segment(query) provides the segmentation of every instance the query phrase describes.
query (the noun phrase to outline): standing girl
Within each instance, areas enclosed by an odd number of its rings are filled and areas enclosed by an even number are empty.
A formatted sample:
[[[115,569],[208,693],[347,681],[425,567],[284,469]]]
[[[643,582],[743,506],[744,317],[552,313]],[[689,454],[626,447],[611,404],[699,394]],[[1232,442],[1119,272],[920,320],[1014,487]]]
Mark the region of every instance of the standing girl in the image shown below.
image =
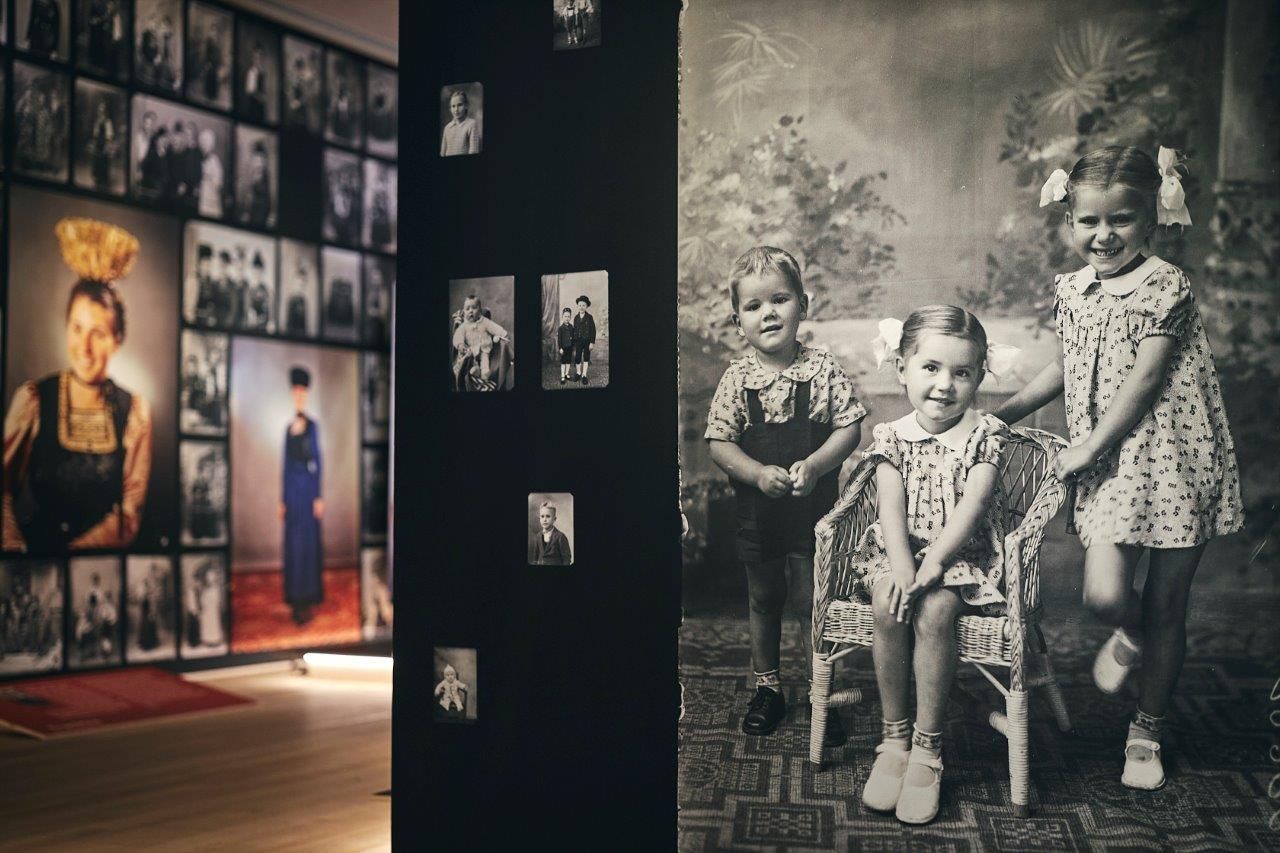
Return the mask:
[[[1158,165],[1137,148],[1112,146],[1085,155],[1068,174],[1057,169],[1042,190],[1041,205],[1065,200],[1073,247],[1088,266],[1055,279],[1055,314],[1062,355],[994,413],[1011,424],[1064,393],[1072,446],[1056,458],[1055,473],[1076,479],[1075,522],[1085,547],[1084,602],[1100,619],[1117,628],[1098,653],[1092,674],[1100,690],[1114,694],[1142,658],[1138,706],[1127,735],[1122,785],[1154,791],[1166,781],[1160,756],[1161,732],[1185,654],[1187,606],[1191,583],[1207,539],[1239,530],[1243,520],[1237,463],[1206,334],[1184,271],[1144,251],[1156,225],[1190,224],[1173,150],[1160,148]],[[1133,588],[1136,566],[1145,548],[1151,560],[1141,599]]]
[[[781,692],[779,668],[782,609],[790,596],[808,666],[809,618],[812,607],[814,525],[836,502],[838,467],[858,445],[865,410],[854,394],[853,382],[831,354],[801,345],[796,337],[800,321],[806,317],[808,302],[797,261],[782,249],[760,246],[750,249],[735,262],[729,282],[734,324],[753,352],[733,360],[721,379],[711,404],[706,432],[712,460],[730,477],[737,495],[737,554],[747,571],[751,651],[756,690],[741,725],[744,732],[755,735],[770,734],[784,718],[786,704]],[[834,715],[828,728],[828,743],[843,743],[844,735]]]

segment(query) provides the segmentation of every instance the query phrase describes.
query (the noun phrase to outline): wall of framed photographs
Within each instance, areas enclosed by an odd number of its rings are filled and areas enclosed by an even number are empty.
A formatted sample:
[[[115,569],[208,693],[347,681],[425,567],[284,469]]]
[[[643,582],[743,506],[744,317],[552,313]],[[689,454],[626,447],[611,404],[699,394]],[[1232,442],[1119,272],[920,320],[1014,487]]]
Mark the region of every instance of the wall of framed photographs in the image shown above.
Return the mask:
[[[0,680],[32,673],[344,644],[389,637],[392,620],[388,558],[392,330],[397,261],[398,80],[397,69],[228,5],[204,0],[0,0],[0,226],[3,332],[0,371],[6,410],[0,574]]]

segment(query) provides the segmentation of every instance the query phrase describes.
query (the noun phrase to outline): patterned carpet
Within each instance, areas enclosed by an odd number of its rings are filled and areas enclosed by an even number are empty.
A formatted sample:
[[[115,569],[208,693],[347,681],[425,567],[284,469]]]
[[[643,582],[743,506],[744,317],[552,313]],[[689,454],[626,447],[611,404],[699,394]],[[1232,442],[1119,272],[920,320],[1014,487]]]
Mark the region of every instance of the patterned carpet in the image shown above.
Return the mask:
[[[283,577],[281,571],[233,571],[231,597],[233,620],[232,651],[242,653],[359,642],[361,638],[360,613],[359,568],[325,569],[323,573],[325,600],[314,608],[312,621],[300,627],[293,621],[291,608],[283,599]]]
[[[1019,820],[1010,809],[1005,742],[985,721],[1000,697],[973,667],[962,666],[945,733],[942,809],[935,823],[918,829],[862,809],[858,800],[879,734],[879,708],[875,700],[842,711],[850,742],[828,752],[822,771],[809,764],[807,709],[793,704],[782,727],[770,737],[747,737],[737,728],[750,696],[746,620],[711,616],[686,620],[680,637],[685,713],[680,725],[680,850],[1102,850],[1280,850],[1280,833],[1267,828],[1280,802],[1268,800],[1268,785],[1279,770],[1268,753],[1276,739],[1267,717],[1280,703],[1269,698],[1279,671],[1280,609],[1238,592],[1208,591],[1195,597],[1196,613],[1189,628],[1189,650],[1164,755],[1169,782],[1160,792],[1139,793],[1120,786],[1121,744],[1136,694],[1105,696],[1093,687],[1089,672],[1093,654],[1107,632],[1094,624],[1050,619],[1044,627],[1075,726],[1074,735],[1059,734],[1046,703],[1033,697],[1031,711],[1032,818]],[[874,698],[874,677],[868,651],[845,658],[837,667],[837,685],[861,687]],[[805,701],[799,645],[793,630],[784,636],[783,671],[788,697]]]

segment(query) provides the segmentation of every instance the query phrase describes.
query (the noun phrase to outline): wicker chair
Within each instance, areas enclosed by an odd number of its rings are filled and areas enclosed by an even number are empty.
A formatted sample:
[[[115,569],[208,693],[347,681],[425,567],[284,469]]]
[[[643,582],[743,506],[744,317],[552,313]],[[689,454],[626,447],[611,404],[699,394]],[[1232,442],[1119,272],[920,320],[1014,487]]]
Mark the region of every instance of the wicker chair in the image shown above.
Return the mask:
[[[1007,615],[995,617],[965,615],[958,618],[957,636],[961,660],[973,664],[1005,697],[1005,711],[990,714],[990,724],[1008,739],[1012,802],[1019,817],[1029,815],[1028,742],[1027,716],[1030,687],[1044,686],[1060,730],[1070,732],[1071,724],[1038,623],[1041,612],[1038,559],[1044,528],[1062,504],[1067,489],[1051,474],[1052,459],[1066,444],[1058,437],[1037,429],[1016,429],[1007,448],[1000,479],[1007,496],[1009,534],[1005,538]],[[814,573],[813,646],[813,674],[810,761],[820,765],[828,709],[861,702],[861,689],[831,691],[834,662],[860,647],[872,646],[874,625],[871,607],[852,600],[854,581],[850,568],[852,555],[866,528],[877,518],[875,463],[864,460],[854,471],[834,508],[818,524]],[[1029,677],[1025,642],[1034,633],[1038,666],[1034,677]],[[992,675],[989,665],[1009,668],[1008,687]]]

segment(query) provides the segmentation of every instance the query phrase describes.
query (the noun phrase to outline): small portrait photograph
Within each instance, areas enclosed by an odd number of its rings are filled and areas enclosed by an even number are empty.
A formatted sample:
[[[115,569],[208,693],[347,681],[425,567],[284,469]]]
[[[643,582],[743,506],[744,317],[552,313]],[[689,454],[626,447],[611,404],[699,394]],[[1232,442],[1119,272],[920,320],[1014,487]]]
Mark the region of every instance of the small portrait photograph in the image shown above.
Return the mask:
[[[514,327],[514,275],[453,280],[449,281],[450,337],[450,358],[454,391],[490,391],[511,390],[514,386],[514,342],[511,331]]]
[[[183,316],[187,323],[197,327],[270,333],[275,331],[276,273],[276,247],[274,238],[205,222],[188,221],[184,233]]]
[[[172,659],[176,656],[178,627],[177,588],[173,559],[169,556],[153,555],[131,555],[126,558],[125,599],[127,606],[127,636],[125,648],[125,661],[131,663]]]
[[[183,497],[182,508],[181,543],[185,546],[218,546],[227,544],[228,484],[228,463],[226,445],[220,442],[191,440],[180,443],[181,490]]]
[[[14,169],[21,174],[61,182],[68,178],[70,109],[69,74],[15,60],[14,65]]]
[[[228,653],[228,611],[227,600],[228,578],[225,554],[217,553],[190,553],[182,555],[180,587],[182,606],[182,624],[180,654],[182,658],[198,658],[220,656]]]
[[[78,186],[119,196],[125,193],[128,146],[127,125],[127,100],[124,90],[91,81],[85,78],[76,78],[76,110],[73,180]]]
[[[394,70],[372,63],[367,66],[367,93],[366,150],[371,154],[395,160],[398,150],[398,74]]]
[[[365,641],[388,639],[392,636],[393,624],[393,607],[390,572],[386,548],[363,548],[361,552],[362,634]]]
[[[378,160],[369,158],[364,160],[364,192],[363,243],[365,247],[388,253],[395,253],[397,240],[397,166]]]
[[[123,660],[122,625],[123,590],[120,558],[114,556],[72,558],[69,563],[69,600],[71,609],[67,647],[68,668],[75,669],[121,664]]]
[[[186,84],[186,93],[189,100],[211,108],[229,111],[232,105],[232,55],[234,18],[230,11],[193,0],[188,7],[187,50],[190,66]]]
[[[70,17],[69,0],[13,0],[15,8],[15,39],[17,48],[42,58],[66,62],[69,58],[69,37]]]
[[[323,78],[322,49],[319,44],[287,33],[283,38],[284,127],[304,128],[309,133],[320,135],[324,126],[324,112],[321,100],[321,87]]]
[[[568,493],[531,493],[528,497],[528,565],[573,565],[574,525],[573,496]]]
[[[233,347],[230,445],[232,460],[232,547],[234,650],[240,652],[359,641],[361,634],[360,557],[360,415],[357,408],[359,359],[353,350],[256,338],[238,338]]]
[[[277,217],[279,147],[277,134],[238,123],[235,130],[236,157],[235,220],[240,223],[261,228],[274,228]]]
[[[132,173],[131,192],[136,198],[175,207],[185,212],[215,219],[221,218],[226,214],[230,193],[231,123],[226,119],[205,111],[183,107],[175,103],[143,95],[134,95],[132,107],[131,169]]]
[[[182,0],[135,0],[134,56],[134,80],[138,85],[174,93],[181,93],[183,89],[183,43],[184,21]]]
[[[552,0],[553,14],[553,49],[558,50],[566,50],[598,46],[601,42],[600,6],[603,0]]]
[[[389,348],[394,315],[393,302],[397,266],[395,260],[373,255],[364,255],[365,306],[363,343],[383,349]]]
[[[328,101],[326,111],[325,136],[327,141],[357,149],[362,147],[364,134],[364,98],[365,92],[364,61],[344,52],[329,47],[325,54],[325,80]]]
[[[227,406],[228,368],[230,341],[228,335],[184,329],[181,338],[180,414],[179,419],[180,431],[185,434],[204,436],[224,436],[227,430],[228,414]]]
[[[279,246],[280,294],[279,309],[279,327],[282,334],[294,337],[317,338],[319,334],[320,296],[319,247],[313,244],[289,239],[281,239]]]
[[[61,669],[63,661],[63,588],[59,564],[52,561],[22,560],[0,560],[0,674],[32,673]]]
[[[361,402],[363,437],[365,443],[385,442],[388,438],[390,425],[391,393],[390,358],[383,354],[364,352],[361,356]]]
[[[542,276],[542,388],[547,389],[603,388],[609,383],[609,332],[608,273],[602,270],[596,271],[548,275]]]
[[[358,253],[326,246],[322,252],[323,337],[327,340],[355,342],[359,339],[359,309],[361,301],[361,257]]]
[[[354,246],[360,246],[362,218],[361,161],[358,156],[338,149],[326,148],[324,154],[324,205],[322,231],[324,240]]]
[[[481,83],[473,82],[446,86],[441,89],[441,124],[442,128],[440,151],[441,156],[480,154],[482,142],[483,108],[483,88]]]
[[[362,468],[362,494],[363,512],[362,535],[365,542],[386,542],[388,527],[390,490],[389,485],[388,451],[386,447],[368,447],[363,449]]]
[[[122,83],[128,80],[130,43],[128,37],[131,13],[131,3],[127,0],[76,0],[76,64],[78,68]]]
[[[279,120],[280,66],[280,41],[276,31],[256,21],[242,17],[238,19],[238,36],[236,94],[237,113],[245,120],[259,124],[275,125]]]
[[[434,674],[436,681],[433,691],[433,715],[436,721],[454,723],[474,723],[477,718],[476,687],[477,677],[477,653],[474,648],[436,647],[434,651]]]
[[[179,274],[180,230],[176,219],[137,207],[36,188],[12,186],[10,231],[5,376],[8,407],[5,419],[4,548],[57,556],[71,550],[134,548],[149,551],[168,548],[177,532],[177,489],[178,313],[174,282]]]

